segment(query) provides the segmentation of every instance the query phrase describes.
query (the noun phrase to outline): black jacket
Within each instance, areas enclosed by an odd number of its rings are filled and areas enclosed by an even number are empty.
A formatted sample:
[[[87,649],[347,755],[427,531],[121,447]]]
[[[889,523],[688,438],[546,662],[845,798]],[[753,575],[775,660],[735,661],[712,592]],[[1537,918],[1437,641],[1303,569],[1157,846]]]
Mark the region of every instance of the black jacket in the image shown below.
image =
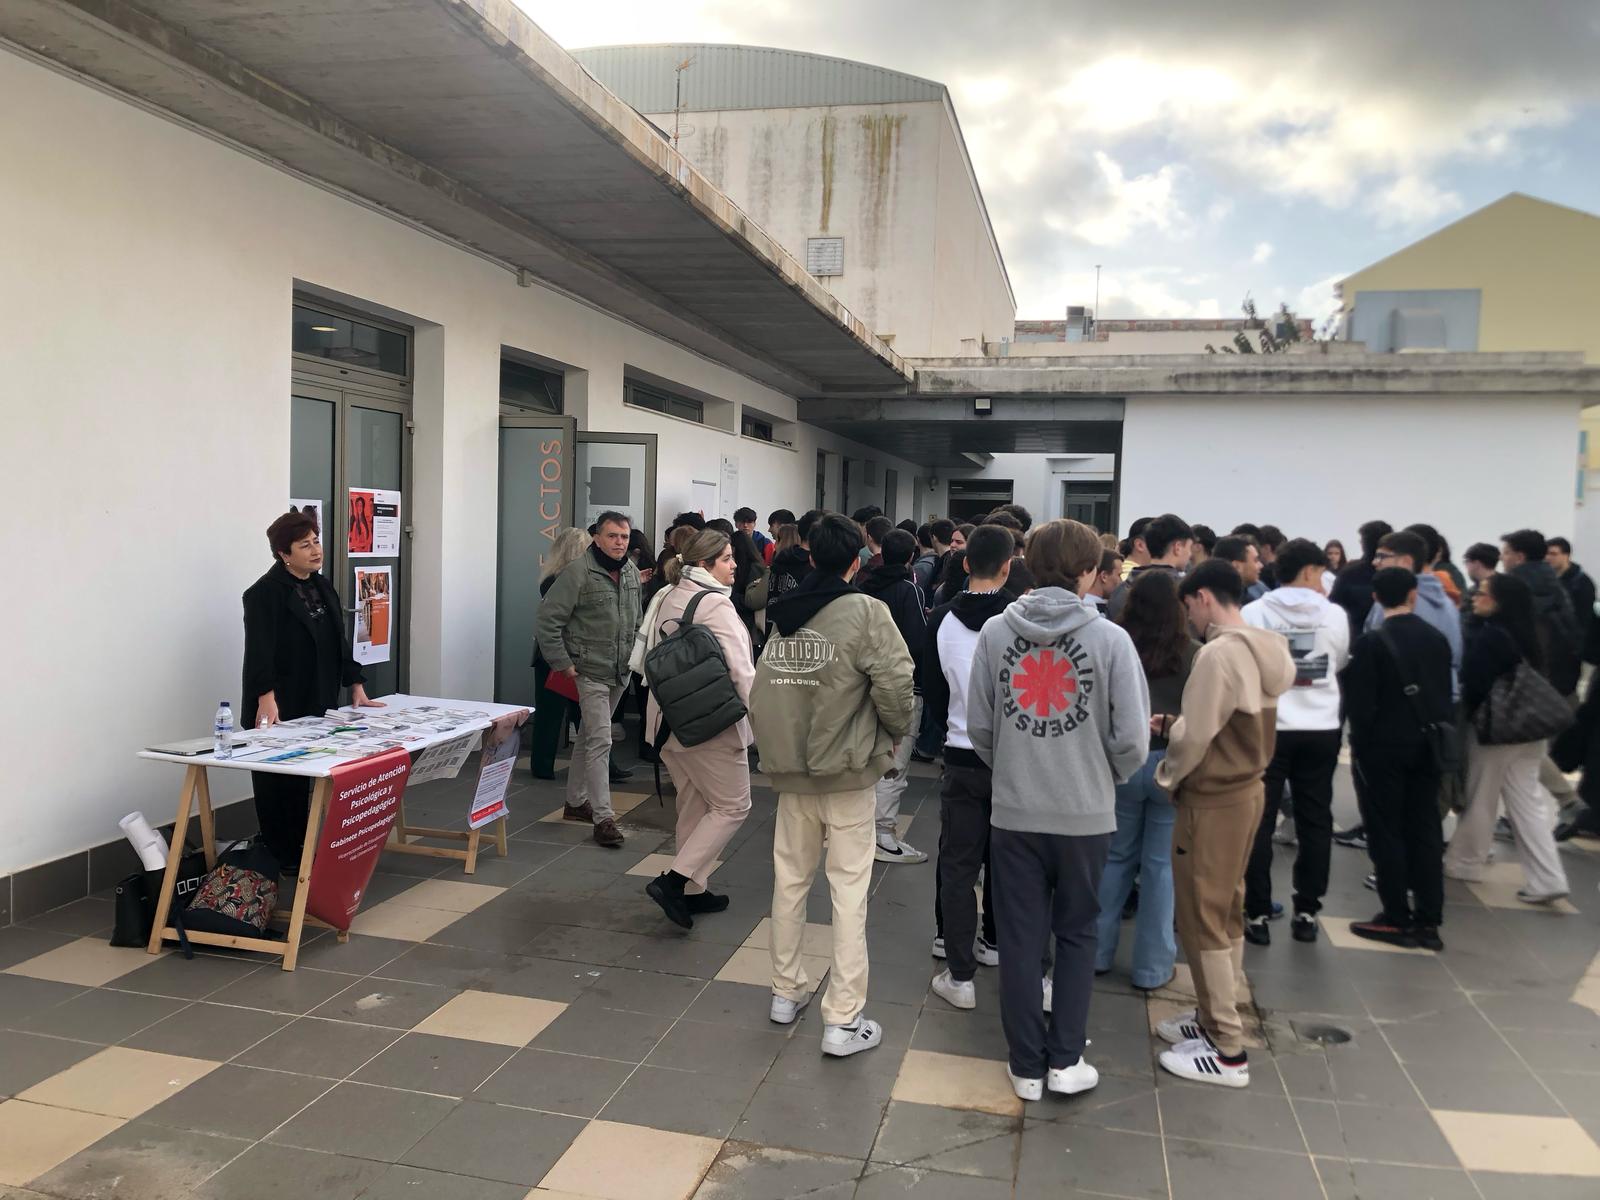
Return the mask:
[[[1594,610],[1597,594],[1595,583],[1576,562],[1569,564],[1567,571],[1559,575],[1558,579],[1567,593],[1580,633],[1585,661],[1593,662],[1600,661],[1600,647],[1597,643]]]
[[[858,573],[856,584],[859,590],[886,604],[912,658],[915,678],[920,681],[920,664],[925,648],[928,620],[925,594],[912,578],[910,567],[903,566],[878,566]]]
[[[1373,564],[1365,560],[1358,560],[1348,565],[1338,574],[1329,597],[1330,601],[1344,609],[1350,620],[1352,646],[1362,635],[1368,615],[1374,602],[1372,586],[1375,569]]]
[[[1349,663],[1339,675],[1342,703],[1350,723],[1352,751],[1359,757],[1415,751],[1426,744],[1417,708],[1431,724],[1453,721],[1451,648],[1445,636],[1414,613],[1387,618],[1382,625],[1399,656],[1399,661],[1378,630],[1361,635],[1352,646]],[[1409,680],[1419,688],[1415,703],[1403,691]]]
[[[1115,588],[1106,603],[1104,615],[1113,621],[1117,621],[1123,608],[1127,604],[1128,595],[1135,582],[1145,574],[1156,572],[1166,572],[1172,576],[1176,585],[1181,579],[1181,574],[1176,567],[1166,564],[1150,564],[1145,566],[1137,567]]]
[[[1515,640],[1502,621],[1491,615],[1464,631],[1464,643],[1461,667],[1461,698],[1466,712],[1471,715],[1487,697],[1495,681],[1516,667],[1524,657]]]
[[[298,581],[281,562],[274,565],[242,595],[245,639],[241,704],[241,728],[249,730],[257,723],[259,696],[273,691],[281,721],[321,714],[338,703],[340,688],[366,682],[360,667],[353,659],[339,596],[330,580],[320,572],[309,578],[320,596],[324,610],[322,618],[313,618],[297,589]]]
[[[948,724],[950,689],[943,671],[938,646],[939,629],[945,620],[952,617],[974,632],[980,631],[988,619],[1001,613],[1015,598],[1003,590],[995,593],[961,593],[954,600],[935,609],[929,618],[924,647],[920,657],[919,675],[924,702],[927,726],[939,731],[941,738]]]
[[[1536,628],[1545,662],[1544,674],[1562,695],[1571,695],[1576,691],[1579,680],[1584,643],[1583,632],[1566,588],[1549,563],[1542,561],[1522,562],[1509,572],[1525,582],[1533,593]]]
[[[774,556],[770,569],[772,578],[769,583],[769,605],[773,600],[794,590],[812,573],[809,551],[801,546],[795,546]]]

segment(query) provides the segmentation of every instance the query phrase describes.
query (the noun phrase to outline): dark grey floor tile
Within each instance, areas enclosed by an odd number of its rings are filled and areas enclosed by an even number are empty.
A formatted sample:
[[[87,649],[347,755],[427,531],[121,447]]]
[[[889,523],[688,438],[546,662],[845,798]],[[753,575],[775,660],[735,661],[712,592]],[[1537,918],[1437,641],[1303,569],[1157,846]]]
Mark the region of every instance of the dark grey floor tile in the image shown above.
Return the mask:
[[[187,1196],[230,1161],[250,1148],[248,1141],[174,1129],[141,1121],[129,1122],[33,1182],[38,1191],[75,1200],[168,1200],[175,1196]]]
[[[1161,1138],[1084,1126],[1066,1130],[1056,1123],[1027,1120],[1024,1127],[1016,1188],[1017,1197],[1041,1198],[1061,1195],[1074,1189],[1087,1189],[1145,1200],[1167,1200],[1168,1190]]]
[[[827,1057],[820,1052],[821,1025],[819,1024],[790,1036],[766,1077],[769,1081],[800,1087],[838,1089],[886,1100],[891,1095],[905,1055],[905,1048],[884,1044],[870,1051],[843,1058]]]
[[[1464,1048],[1469,1047],[1474,1066],[1503,1069],[1518,1066],[1518,1058],[1504,1040],[1497,1036],[1493,1026],[1469,1006],[1398,1023],[1385,1023],[1381,1031],[1402,1063],[1447,1062],[1462,1059]]]
[[[1010,1200],[1012,1193],[1010,1181],[943,1173],[926,1169],[899,1167],[869,1168],[855,1192],[856,1200],[888,1200],[895,1197],[913,1196],[920,1200]]]
[[[694,1005],[703,1011],[713,1008],[712,1014],[697,1019],[717,1020],[727,1017],[713,999],[708,1005],[696,1000],[706,988],[706,981],[687,977],[639,971],[618,967],[604,969],[588,990],[588,995],[607,1007],[671,1018],[682,1016]],[[722,985],[734,988],[742,985]]]
[[[1172,1200],[1212,1200],[1221,1195],[1234,1200],[1324,1200],[1318,1175],[1309,1155],[1268,1152],[1240,1147],[1171,1140],[1168,1144],[1168,1160],[1172,1186]]]
[[[1454,1061],[1409,1064],[1407,1070],[1429,1107],[1435,1109],[1545,1116],[1565,1115],[1530,1071],[1520,1066],[1510,1069],[1478,1068],[1468,1055]]]
[[[189,1002],[172,998],[128,994],[96,988],[37,1013],[21,1024],[28,1031],[94,1042],[107,1045],[119,1042],[142,1029],[187,1008]]]
[[[1021,1119],[997,1116],[986,1113],[891,1101],[869,1158],[874,1162],[1009,1181],[1013,1180]]]
[[[147,1112],[141,1119],[157,1125],[255,1140],[263,1137],[326,1092],[331,1085],[328,1080],[224,1064]]]
[[[191,961],[174,953],[154,960],[148,965],[123,975],[107,986],[115,990],[191,999],[204,998],[263,969],[263,960],[259,958],[229,957],[197,953]],[[273,966],[277,974],[285,974]]]
[[[65,984],[18,975],[0,973],[0,1025],[11,1028],[18,1028],[43,1011],[66,1002],[88,990],[78,985]]]
[[[761,1084],[733,1134],[736,1140],[818,1154],[864,1159],[873,1146],[886,1104],[879,1098],[834,1089],[807,1089],[769,1082]]]
[[[0,1098],[13,1096],[101,1051],[100,1045],[20,1032],[0,1030]]]
[[[808,1154],[729,1140],[695,1195],[695,1200],[851,1200],[865,1163],[853,1159]]]
[[[1407,983],[1381,979],[1362,979],[1354,985],[1372,1017],[1388,1021],[1407,1020],[1438,1015],[1469,1006],[1471,1002],[1465,992],[1456,987],[1418,987]]]
[[[410,1030],[459,993],[457,989],[373,977],[358,981],[312,1011],[316,1016],[373,1025],[380,1025]]]
[[[584,995],[573,1003],[535,1038],[532,1044],[535,1048],[636,1063],[643,1061],[672,1026],[672,1019],[605,1008]]]
[[[1327,1053],[1327,1060],[1333,1080],[1335,1098],[1341,1101],[1372,1103],[1405,1107],[1422,1105],[1422,1101],[1407,1075],[1393,1055],[1381,1044],[1331,1046]]]
[[[659,937],[647,936],[636,939],[617,959],[618,966],[647,971],[706,979],[712,979],[733,955],[736,946],[674,937]]]
[[[1286,969],[1270,969],[1247,962],[1246,967],[1254,999],[1259,1007],[1269,1012],[1316,1013],[1335,1015],[1362,1016],[1367,1012],[1366,1004],[1353,980],[1334,974],[1320,972],[1302,974]]]
[[[495,980],[494,990],[502,993],[569,1003],[577,999],[598,979],[603,968],[585,964],[559,961],[543,958],[529,957],[522,960],[522,964],[504,978]]]
[[[1161,1089],[1160,1104],[1163,1130],[1168,1138],[1180,1138],[1205,1143],[1227,1143],[1255,1148],[1304,1153],[1306,1149],[1290,1103],[1283,1095],[1255,1089],[1228,1091],[1214,1087],[1198,1087]]]
[[[396,1029],[307,1017],[298,1019],[235,1059],[238,1064],[341,1080],[404,1035]]]
[[[1336,1095],[1333,1078],[1329,1068],[1326,1054],[1320,1050],[1306,1053],[1278,1053],[1274,1060],[1289,1096],[1311,1100],[1334,1100]]]
[[[1593,1177],[1583,1177],[1482,1172],[1473,1172],[1472,1177],[1484,1200],[1593,1200],[1597,1190],[1597,1180]]]
[[[359,982],[361,976],[300,965],[293,973],[276,970],[259,972],[221,989],[207,998],[211,1002],[250,1008],[296,1016],[308,1013]]]
[[[198,1188],[194,1194],[200,1200],[283,1200],[285,1196],[314,1197],[318,1200],[353,1200],[384,1174],[385,1164],[342,1155],[262,1142],[254,1146]]]
[[[579,1119],[468,1101],[460,1105],[402,1158],[405,1164],[531,1187],[546,1175],[587,1123]]]
[[[456,1100],[345,1082],[320,1098],[269,1138],[273,1143],[388,1162],[397,1161],[457,1106]]]
[[[75,937],[26,926],[2,926],[0,930],[0,971],[39,956],[74,941]],[[0,1020],[7,1015],[0,1009]]]
[[[474,1093],[473,1099],[586,1118],[594,1117],[635,1069],[634,1064],[527,1048],[519,1051]]]
[[[228,1060],[274,1034],[294,1019],[286,1014],[272,1013],[199,1001],[127,1038],[123,1044],[136,1049],[176,1055],[202,1055],[217,1060]]]
[[[536,937],[547,930],[547,925],[526,920],[503,917],[481,912],[467,915],[429,937],[427,944],[505,954],[516,954],[526,949]]]
[[[51,910],[27,921],[26,925],[31,928],[78,937],[110,934],[114,922],[113,901],[100,897],[85,897]]]
[[[534,937],[523,949],[530,956],[607,966],[616,965],[637,941],[638,932],[628,933],[602,929],[592,929],[575,926],[552,925]]]
[[[640,1066],[598,1115],[603,1120],[721,1139],[731,1134],[759,1085],[755,1081]]]
[[[366,975],[413,947],[415,943],[409,941],[352,934],[346,942],[340,943],[332,932],[323,932],[312,942],[302,944],[295,974],[307,967],[356,975]]]
[[[1084,1056],[1103,1075],[1120,1075],[1136,1078],[1149,1078],[1154,1069],[1156,1053],[1165,1048],[1149,1035],[1103,1034],[1092,1035],[1091,1043],[1085,1047]],[[1256,1071],[1256,1060],[1252,1055],[1252,1073]]]
[[[787,1034],[763,1029],[749,1029],[685,1020],[681,1020],[668,1031],[646,1060],[648,1065],[756,1081],[764,1078],[785,1045]]]
[[[408,1090],[458,1097],[470,1094],[511,1057],[511,1050],[503,1046],[425,1034],[410,1033],[375,1057],[352,1076],[355,1081]]]
[[[1142,993],[1123,995],[1096,994],[1090,1006],[1086,1028],[1091,1038],[1103,1034],[1149,1036],[1149,1007],[1147,997]]]
[[[1420,1200],[1482,1200],[1466,1172],[1456,1169],[1443,1169],[1349,1161],[1335,1157],[1317,1157],[1315,1165],[1327,1193],[1327,1200]]]
[[[1433,1167],[1459,1168],[1458,1161],[1428,1110],[1342,1103],[1336,1105],[1319,1102],[1297,1101],[1295,1110],[1313,1154],[1335,1157]]]
[[[1537,1073],[1566,1070],[1584,1063],[1600,1063],[1600,1032],[1582,1033],[1535,1030],[1500,1030],[1502,1034],[1526,1063]]]
[[[1476,998],[1477,1006],[1488,1020],[1501,1029],[1520,1029],[1570,1032],[1600,1037],[1600,1015],[1587,1007],[1564,1000],[1507,995],[1482,995]]]
[[[1008,1044],[996,1008],[959,1011],[951,1008],[940,998],[931,995],[912,1036],[911,1046],[918,1050],[1006,1061],[1009,1055]]]
[[[388,1168],[361,1196],[361,1200],[524,1200],[528,1190],[521,1185],[500,1183],[464,1175],[431,1170],[400,1164]]]
[[[1028,1120],[1050,1121],[1066,1125],[1086,1125],[1139,1133],[1158,1134],[1161,1129],[1156,1090],[1153,1080],[1102,1074],[1097,1087],[1069,1098],[1047,1092],[1040,1102],[1027,1106]]]
[[[417,945],[372,973],[376,977],[430,984],[454,989],[492,992],[505,990],[503,984],[531,960],[510,953],[449,945],[425,944]]]

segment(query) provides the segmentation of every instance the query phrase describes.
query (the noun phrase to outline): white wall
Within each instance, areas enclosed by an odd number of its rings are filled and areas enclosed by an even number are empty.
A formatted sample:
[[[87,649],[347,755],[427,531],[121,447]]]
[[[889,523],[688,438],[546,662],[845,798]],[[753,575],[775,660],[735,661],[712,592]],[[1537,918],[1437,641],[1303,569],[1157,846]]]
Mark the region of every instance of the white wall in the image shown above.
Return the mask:
[[[0,616],[11,633],[0,712],[11,759],[0,799],[0,875],[118,837],[115,819],[134,807],[169,820],[180,773],[132,757],[146,743],[202,733],[219,697],[238,698],[242,637],[239,595],[272,562],[262,531],[289,499],[290,298],[298,281],[401,314],[417,326],[410,683],[415,692],[482,698],[493,691],[499,363],[504,344],[586,370],[586,428],[659,434],[659,511],[687,504],[688,478],[715,479],[721,453],[740,457],[740,501],[758,509],[810,507],[819,444],[898,468],[907,504],[914,468],[801,426],[794,451],[622,406],[625,365],[792,420],[793,400],[632,327],[540,288],[520,289],[508,271],[7,52],[0,51],[0,161],[27,167],[0,175],[0,227],[8,231],[0,299],[0,397],[8,427],[0,448],[0,503],[33,519],[9,530],[25,573],[2,593]],[[219,802],[244,794],[243,778],[214,784]]]
[[[1474,541],[1496,542],[1508,530],[1526,526],[1570,537],[1574,522],[1574,432],[1578,401],[1557,396],[1389,396],[1323,398],[1302,396],[1192,396],[1131,397],[1126,401],[1120,514],[1124,526],[1135,517],[1171,511],[1224,532],[1242,522],[1277,524],[1289,537],[1337,538],[1358,554],[1357,527],[1371,519],[1385,519],[1397,528],[1418,521],[1435,525],[1457,555]]]

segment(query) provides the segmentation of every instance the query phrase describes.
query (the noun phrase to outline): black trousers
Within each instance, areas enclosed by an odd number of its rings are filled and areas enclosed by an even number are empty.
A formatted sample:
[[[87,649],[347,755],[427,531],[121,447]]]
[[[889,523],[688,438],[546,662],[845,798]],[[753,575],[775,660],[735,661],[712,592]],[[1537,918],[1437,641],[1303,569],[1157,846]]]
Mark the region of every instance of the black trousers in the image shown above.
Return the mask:
[[[1108,834],[1077,837],[992,829],[991,854],[995,871],[989,892],[997,897],[1002,1023],[1008,1046],[1011,1071],[1019,1077],[1039,1079],[1050,1069],[1070,1067],[1078,1061],[1084,1049],[1097,945],[1098,893],[1112,835]],[[1053,1006],[1048,1021],[1042,1010],[1041,951],[1054,939]]]
[[[969,981],[975,976],[977,964],[972,950],[978,927],[978,904],[975,890],[981,866],[986,877],[982,919],[984,940],[996,944],[990,840],[992,797],[992,774],[988,767],[945,766],[941,787],[941,822],[935,890],[935,915],[938,934],[944,936],[948,970],[955,981]]]
[[[305,777],[262,772],[250,772],[261,840],[285,869],[296,866],[301,857],[309,811],[312,780]]]
[[[1341,743],[1340,729],[1277,732],[1275,753],[1264,774],[1265,802],[1246,873],[1245,913],[1248,920],[1270,916],[1272,900],[1272,835],[1286,782],[1291,787],[1294,819],[1298,844],[1293,877],[1295,913],[1317,914],[1328,886],[1333,825],[1331,809],[1334,777]]]
[[[1356,790],[1386,920],[1403,928],[1415,925],[1436,926],[1442,923],[1443,887],[1443,836],[1438,804],[1440,776],[1425,746],[1414,750],[1361,754],[1353,762],[1360,785]]]
[[[545,683],[551,670],[542,657],[535,662],[536,700],[529,741],[530,767],[534,777],[546,779],[554,778],[554,763],[559,747],[563,721],[570,719],[571,701],[545,690]]]

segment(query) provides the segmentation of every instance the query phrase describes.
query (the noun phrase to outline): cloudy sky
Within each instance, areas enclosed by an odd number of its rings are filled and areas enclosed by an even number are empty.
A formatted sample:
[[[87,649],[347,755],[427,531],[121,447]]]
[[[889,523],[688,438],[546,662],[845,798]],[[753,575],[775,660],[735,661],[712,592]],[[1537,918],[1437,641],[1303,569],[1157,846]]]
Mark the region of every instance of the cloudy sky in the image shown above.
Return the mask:
[[[1095,263],[1102,264],[1101,313],[1103,317],[1236,315],[1246,291],[1266,310],[1285,300],[1301,314],[1318,318],[1331,308],[1331,282],[1514,189],[1600,213],[1600,4],[1590,0],[1352,0],[1332,5],[1201,3],[1153,0],[1114,4],[1045,0],[516,0],[547,32],[568,48],[628,42],[705,41],[777,46],[856,59],[940,81],[949,86],[1018,297],[1019,317],[1059,317],[1066,304],[1092,301]]]

